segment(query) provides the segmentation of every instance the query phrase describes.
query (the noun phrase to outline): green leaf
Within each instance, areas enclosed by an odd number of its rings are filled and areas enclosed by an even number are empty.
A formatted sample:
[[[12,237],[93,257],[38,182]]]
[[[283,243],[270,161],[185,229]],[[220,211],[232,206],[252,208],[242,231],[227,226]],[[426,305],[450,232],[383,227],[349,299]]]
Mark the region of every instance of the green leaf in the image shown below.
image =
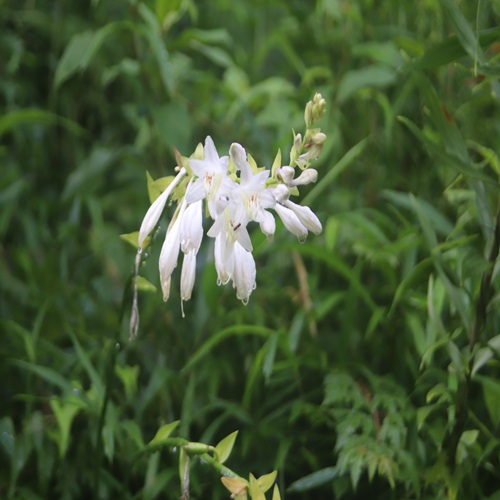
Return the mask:
[[[330,186],[337,177],[361,155],[368,145],[369,138],[365,138],[356,144],[346,152],[344,156],[334,165],[326,173],[322,178],[303,199],[303,204],[309,206],[310,206],[315,199],[325,190]]]
[[[338,476],[338,471],[337,467],[326,467],[326,468],[316,471],[297,480],[291,484],[287,491],[292,492],[302,492],[310,490],[331,482]]]
[[[127,400],[131,401],[135,395],[137,390],[137,384],[140,368],[138,365],[131,366],[127,365],[123,366],[116,364],[114,368],[115,372],[122,382],[124,387]]]
[[[148,446],[161,444],[163,442],[168,439],[170,435],[175,429],[179,425],[180,421],[178,420],[171,423],[161,426],[153,438],[149,443]]]
[[[141,429],[140,428],[136,421],[132,420],[126,420],[121,423],[121,427],[123,427],[128,435],[136,445],[139,451],[143,449],[145,445],[142,435]]]
[[[249,488],[248,486],[250,497],[254,500],[265,500],[265,496],[261,489],[260,488],[259,484],[256,478],[250,472],[249,477]]]
[[[264,493],[270,489],[275,482],[277,475],[277,470],[259,477],[257,481],[260,489]]]
[[[408,64],[408,68],[413,70],[424,69],[433,69],[453,62],[461,58],[466,55],[466,51],[457,36],[453,36],[429,48],[421,58],[412,61]],[[479,42],[482,47],[487,46],[496,41],[500,36],[500,28],[492,28],[492,29],[481,31],[479,35]],[[480,71],[480,65],[477,70]]]
[[[475,374],[474,380],[479,382],[482,387],[487,409],[492,423],[497,427],[500,423],[500,382],[492,378]]]
[[[60,116],[51,112],[36,108],[25,108],[7,113],[0,117],[0,137],[4,134],[22,125],[28,124],[37,124],[55,126],[53,125],[58,125],[77,135],[82,135],[87,134],[87,131],[78,124],[66,118]]]
[[[72,383],[68,382],[66,378],[54,370],[50,368],[35,364],[26,362],[22,360],[12,360],[12,363],[25,370],[33,373],[45,380],[51,384],[63,390],[66,394],[70,394],[73,392],[73,388]]]
[[[440,0],[440,4],[442,5],[446,18],[451,22],[455,29],[459,41],[464,49],[475,61],[479,58],[483,59],[481,50],[480,54],[476,38],[473,31],[469,25],[465,17],[460,10],[455,0]]]
[[[281,496],[279,490],[279,488],[277,484],[275,484],[273,489],[273,493],[272,500],[281,500]]]
[[[58,423],[59,433],[57,437],[57,441],[59,452],[59,457],[63,458],[67,451],[69,445],[71,425],[75,417],[80,410],[80,407],[72,402],[68,401],[61,401],[57,399],[50,399],[50,405]]]
[[[361,69],[351,70],[345,73],[338,86],[337,99],[339,103],[342,103],[359,90],[363,88],[383,88],[393,84],[396,80],[396,73],[394,69],[383,65],[369,65]]]
[[[266,337],[270,336],[276,331],[272,329],[255,325],[235,325],[222,330],[208,339],[195,353],[188,361],[182,370],[185,371],[189,370],[197,363],[206,356],[220,343],[227,338],[234,336],[257,335],[255,336]]]
[[[149,43],[153,55],[156,60],[160,77],[167,95],[172,95],[174,88],[173,74],[168,52],[165,47],[165,43],[162,38],[161,31],[158,21],[155,15],[147,6],[144,2],[141,2],[137,10],[145,22],[145,24],[140,31]]]
[[[138,276],[137,279],[137,286],[139,291],[141,291],[151,293],[155,293],[157,290],[156,286],[154,285],[144,277],[142,276]]]
[[[55,88],[59,87],[67,80],[76,73],[84,71],[86,69],[108,35],[120,28],[128,25],[122,22],[115,22],[108,24],[95,32],[91,31],[87,31],[73,35],[65,49],[59,61],[55,71],[54,84]]]
[[[123,241],[125,241],[131,245],[136,249],[138,249],[138,241],[139,231],[136,231],[131,233],[125,234],[121,234],[120,237]],[[145,244],[144,246],[145,248],[149,245]]]
[[[215,453],[216,459],[219,463],[223,464],[227,460],[230,455],[234,445],[236,438],[238,434],[238,431],[234,431],[234,432],[227,436],[218,443],[215,448]]]

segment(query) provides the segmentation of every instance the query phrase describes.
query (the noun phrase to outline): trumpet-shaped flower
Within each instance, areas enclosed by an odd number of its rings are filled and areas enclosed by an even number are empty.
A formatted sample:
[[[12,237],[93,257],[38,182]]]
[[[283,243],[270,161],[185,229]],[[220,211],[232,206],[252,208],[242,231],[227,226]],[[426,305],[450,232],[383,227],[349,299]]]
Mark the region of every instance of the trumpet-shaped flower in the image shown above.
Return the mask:
[[[205,143],[203,160],[195,159],[190,159],[189,164],[192,171],[197,178],[194,182],[189,190],[186,194],[187,203],[192,203],[206,198],[211,217],[215,219],[227,202],[230,192],[238,185],[228,177],[228,157],[226,156],[219,158],[216,148],[211,137],[207,136]]]
[[[276,228],[275,216],[269,210],[274,210],[282,220],[286,228],[303,242],[310,231],[318,235],[322,230],[321,222],[309,207],[294,203],[288,198],[297,192],[297,187],[317,181],[317,170],[306,168],[296,179],[294,166],[281,166],[281,154],[279,153],[272,168],[274,178],[270,179],[271,170],[253,168],[243,146],[237,143],[232,143],[229,154],[236,170],[229,173],[229,156],[219,157],[212,138],[207,135],[203,150],[203,159],[190,158],[188,167],[179,160],[179,173],[165,190],[150,206],[141,224],[138,239],[138,251],[135,263],[136,274],[133,311],[131,319],[131,336],[136,334],[138,322],[137,299],[137,276],[141,252],[147,237],[157,224],[171,194],[175,192],[179,204],[165,236],[159,259],[160,280],[165,302],[169,297],[172,272],[176,268],[181,251],[183,256],[180,284],[181,308],[183,302],[191,299],[196,275],[196,260],[203,236],[203,199],[205,201],[208,213],[213,222],[207,233],[214,241],[214,257],[219,285],[231,281],[237,297],[246,304],[256,285],[256,266],[252,251],[252,244],[247,227],[250,222],[257,222],[265,235],[271,240]],[[319,129],[311,129],[312,124],[319,119],[324,111],[325,103],[319,94],[307,106],[305,114],[307,144],[303,145],[302,134],[295,134],[290,163],[304,169],[320,152],[326,137]],[[186,176],[190,177],[185,190],[182,182]],[[304,147],[308,150],[300,154]]]
[[[266,182],[270,174],[268,170],[261,171],[254,174],[248,161],[245,149],[239,144],[233,143],[230,149],[230,153],[236,167],[240,172],[240,182],[239,187],[234,190],[232,194],[232,199],[237,205],[242,203],[245,210],[242,214],[241,220],[235,220],[236,224],[240,223],[243,225],[250,221],[255,221],[259,223],[262,231],[269,237],[273,235],[275,230],[275,224],[274,219],[270,213],[265,210],[275,206],[276,202],[270,188],[266,188]]]

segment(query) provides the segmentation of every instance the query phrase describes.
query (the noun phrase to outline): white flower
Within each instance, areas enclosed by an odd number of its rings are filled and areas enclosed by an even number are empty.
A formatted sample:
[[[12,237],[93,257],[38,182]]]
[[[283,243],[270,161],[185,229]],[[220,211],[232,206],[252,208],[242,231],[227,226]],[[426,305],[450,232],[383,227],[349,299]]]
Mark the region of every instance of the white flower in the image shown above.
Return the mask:
[[[300,241],[304,241],[306,239],[308,232],[307,228],[303,225],[295,213],[290,209],[278,203],[275,207],[275,211],[277,212],[284,224],[287,230],[294,234],[298,237]]]
[[[185,201],[183,201],[180,211],[172,225],[168,228],[160,255],[159,263],[160,281],[163,293],[163,298],[165,302],[168,300],[170,292],[170,283],[171,275],[177,264],[180,245],[180,225],[185,205]]]
[[[211,137],[207,136],[205,143],[203,160],[193,159],[189,159],[189,164],[193,172],[197,178],[194,182],[189,190],[186,194],[187,203],[192,203],[206,198],[211,217],[215,219],[228,201],[231,190],[238,186],[235,182],[231,180],[227,174],[228,170],[228,156],[220,158],[219,157]]]
[[[302,224],[310,231],[317,235],[321,233],[322,229],[322,225],[318,218],[310,208],[306,206],[302,206],[294,203],[287,199],[283,204],[286,208],[290,209],[297,217]]]
[[[302,171],[298,178],[292,180],[289,185],[293,187],[294,186],[305,185],[316,182],[318,175],[318,174],[317,170],[310,168],[305,169],[307,170]]]
[[[233,288],[236,288],[236,294],[238,299],[243,301],[245,305],[248,301],[251,293],[256,287],[256,268],[254,259],[252,253],[246,250],[237,242],[233,246]]]
[[[141,224],[139,232],[138,243],[139,249],[141,249],[145,239],[151,232],[158,222],[167,200],[173,190],[180,182],[186,173],[187,173],[185,168],[181,168],[178,174],[165,190],[152,204],[149,208]]]
[[[196,252],[193,250],[189,250],[184,256],[181,274],[181,282],[180,287],[181,297],[181,301],[186,301],[191,299],[192,291],[194,286],[196,270]]]
[[[276,201],[272,193],[271,189],[266,187],[266,182],[270,174],[269,170],[260,171],[254,174],[248,161],[245,149],[239,144],[233,143],[230,149],[230,153],[236,167],[240,172],[240,185],[231,194],[231,200],[238,205],[242,203],[245,209],[244,213],[237,210],[234,212],[242,218],[233,221],[237,224],[245,225],[251,220],[259,223],[262,230],[267,237],[274,235],[275,225],[271,221],[272,215],[265,211],[275,206]]]
[[[201,200],[192,204],[187,207],[180,222],[180,235],[179,242],[184,256],[181,274],[181,301],[186,301],[190,299],[192,294],[192,290],[194,286],[196,270],[196,257],[201,244],[203,235],[202,218],[202,204]]]

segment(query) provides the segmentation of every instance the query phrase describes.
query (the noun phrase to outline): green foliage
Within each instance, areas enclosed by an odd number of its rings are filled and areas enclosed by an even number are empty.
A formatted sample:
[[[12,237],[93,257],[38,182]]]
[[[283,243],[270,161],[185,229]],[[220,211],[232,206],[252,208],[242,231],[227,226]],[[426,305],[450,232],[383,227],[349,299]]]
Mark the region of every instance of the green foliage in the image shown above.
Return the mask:
[[[0,413],[0,498],[177,498],[189,490],[193,498],[280,498],[280,490],[292,498],[496,498],[500,494],[499,175],[499,2],[448,0],[419,2],[318,0],[314,2],[151,0],[64,2],[0,2],[1,94],[0,131],[0,366],[2,406]],[[136,342],[127,341],[138,225],[149,205],[171,182],[177,160],[175,150],[188,156],[209,133],[223,151],[235,140],[267,167],[295,161],[298,150],[289,129],[303,130],[303,105],[318,91],[328,104],[320,125],[328,137],[320,159],[312,164],[321,172],[317,184],[300,193],[323,222],[323,234],[301,245],[278,227],[272,246],[257,231],[252,236],[259,284],[246,308],[225,288],[217,286],[207,240],[201,248],[194,296],[182,317],[176,285],[168,304],[163,304],[155,265],[173,206],[146,243],[138,286],[142,325]]]

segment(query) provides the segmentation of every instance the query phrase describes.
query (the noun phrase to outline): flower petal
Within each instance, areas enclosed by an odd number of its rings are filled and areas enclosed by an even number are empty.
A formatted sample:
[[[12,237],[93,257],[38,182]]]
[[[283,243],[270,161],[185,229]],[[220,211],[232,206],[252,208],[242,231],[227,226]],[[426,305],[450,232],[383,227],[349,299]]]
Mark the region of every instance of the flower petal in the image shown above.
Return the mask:
[[[237,298],[241,300],[246,304],[252,292],[256,287],[256,268],[254,259],[252,253],[247,251],[240,245],[236,242],[234,245],[234,262],[233,287],[236,288],[236,292]]]
[[[192,295],[192,291],[194,286],[196,271],[196,253],[193,249],[184,255],[181,276],[181,281],[180,286],[181,300],[184,301],[190,300]]]
[[[276,204],[275,209],[287,229],[298,237],[302,242],[306,239],[308,232],[307,228],[302,224],[297,216],[291,209],[287,208],[280,204]]]
[[[317,235],[322,232],[322,227],[321,223],[318,218],[310,208],[306,206],[302,206],[294,203],[289,200],[284,202],[285,206],[290,209],[295,213],[302,224],[310,231]]]

